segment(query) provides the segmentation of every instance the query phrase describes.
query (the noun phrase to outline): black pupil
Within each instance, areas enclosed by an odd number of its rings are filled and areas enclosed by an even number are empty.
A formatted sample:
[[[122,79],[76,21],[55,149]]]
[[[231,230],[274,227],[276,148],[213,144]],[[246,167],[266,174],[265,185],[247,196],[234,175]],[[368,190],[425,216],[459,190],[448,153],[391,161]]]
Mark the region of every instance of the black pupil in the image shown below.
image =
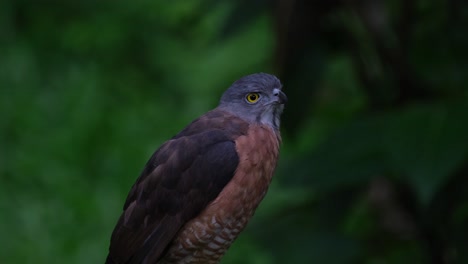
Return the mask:
[[[250,100],[253,101],[257,99],[257,95],[253,94],[252,93],[249,97]]]

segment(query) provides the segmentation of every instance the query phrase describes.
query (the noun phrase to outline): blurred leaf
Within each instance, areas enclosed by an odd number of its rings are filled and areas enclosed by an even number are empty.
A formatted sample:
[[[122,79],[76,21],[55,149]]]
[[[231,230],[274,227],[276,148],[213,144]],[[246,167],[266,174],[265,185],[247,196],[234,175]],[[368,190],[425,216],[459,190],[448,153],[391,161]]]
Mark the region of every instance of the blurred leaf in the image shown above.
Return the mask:
[[[427,204],[438,190],[456,170],[460,168],[468,159],[468,123],[461,121],[468,115],[468,107],[465,103],[454,102],[450,104],[431,105],[417,105],[406,110],[397,112],[388,119],[388,123],[385,128],[384,140],[389,164],[405,179],[410,183],[417,192],[422,203]]]
[[[403,110],[384,113],[356,119],[338,130],[311,152],[303,156],[300,160],[293,162],[285,169],[295,176],[284,179],[291,184],[305,184],[323,192],[329,191],[344,185],[356,185],[367,181],[372,177],[380,175],[398,175],[414,187],[419,197],[420,202],[427,204],[451,174],[462,166],[467,159],[468,149],[468,123],[461,122],[468,113],[468,108],[464,102],[454,102],[450,104],[436,104],[416,105]]]

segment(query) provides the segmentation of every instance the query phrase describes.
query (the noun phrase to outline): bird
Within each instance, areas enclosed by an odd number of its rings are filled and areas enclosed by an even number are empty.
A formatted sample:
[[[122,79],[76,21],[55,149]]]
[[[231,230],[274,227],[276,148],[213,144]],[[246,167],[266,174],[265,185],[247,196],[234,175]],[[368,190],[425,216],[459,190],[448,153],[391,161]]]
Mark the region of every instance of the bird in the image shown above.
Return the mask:
[[[197,118],[169,140],[162,144],[149,159],[141,173],[129,192],[120,217],[112,233],[106,264],[195,264],[199,263],[210,264],[219,263],[222,257],[250,220],[259,204],[265,196],[277,165],[281,143],[280,118],[288,98],[282,90],[282,84],[275,75],[264,73],[255,73],[242,77],[234,82],[221,96],[218,106]]]

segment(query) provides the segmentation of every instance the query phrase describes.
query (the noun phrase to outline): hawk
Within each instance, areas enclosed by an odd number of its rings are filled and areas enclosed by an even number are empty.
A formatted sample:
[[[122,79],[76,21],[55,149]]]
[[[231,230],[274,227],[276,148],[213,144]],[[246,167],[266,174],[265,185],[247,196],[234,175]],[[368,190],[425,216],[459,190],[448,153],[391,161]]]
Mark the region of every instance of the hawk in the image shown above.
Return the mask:
[[[124,205],[124,209],[112,234],[109,250],[106,263],[130,264],[143,263],[153,264],[186,263],[218,263],[226,251],[246,225],[266,193],[277,163],[281,139],[279,130],[281,113],[287,100],[286,95],[281,91],[282,85],[275,76],[263,72],[243,77],[235,82],[224,92],[217,107],[198,118],[160,147],[150,158],[136,182],[132,187]]]

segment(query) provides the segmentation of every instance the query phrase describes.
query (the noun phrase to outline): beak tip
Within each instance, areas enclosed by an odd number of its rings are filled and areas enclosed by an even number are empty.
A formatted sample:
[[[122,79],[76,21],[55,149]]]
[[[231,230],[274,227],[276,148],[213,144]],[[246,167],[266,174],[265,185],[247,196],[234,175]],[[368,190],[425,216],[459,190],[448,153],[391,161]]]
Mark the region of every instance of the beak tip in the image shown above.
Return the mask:
[[[288,99],[285,93],[281,91],[280,90],[279,98],[279,102],[282,104],[287,104],[288,100]]]

